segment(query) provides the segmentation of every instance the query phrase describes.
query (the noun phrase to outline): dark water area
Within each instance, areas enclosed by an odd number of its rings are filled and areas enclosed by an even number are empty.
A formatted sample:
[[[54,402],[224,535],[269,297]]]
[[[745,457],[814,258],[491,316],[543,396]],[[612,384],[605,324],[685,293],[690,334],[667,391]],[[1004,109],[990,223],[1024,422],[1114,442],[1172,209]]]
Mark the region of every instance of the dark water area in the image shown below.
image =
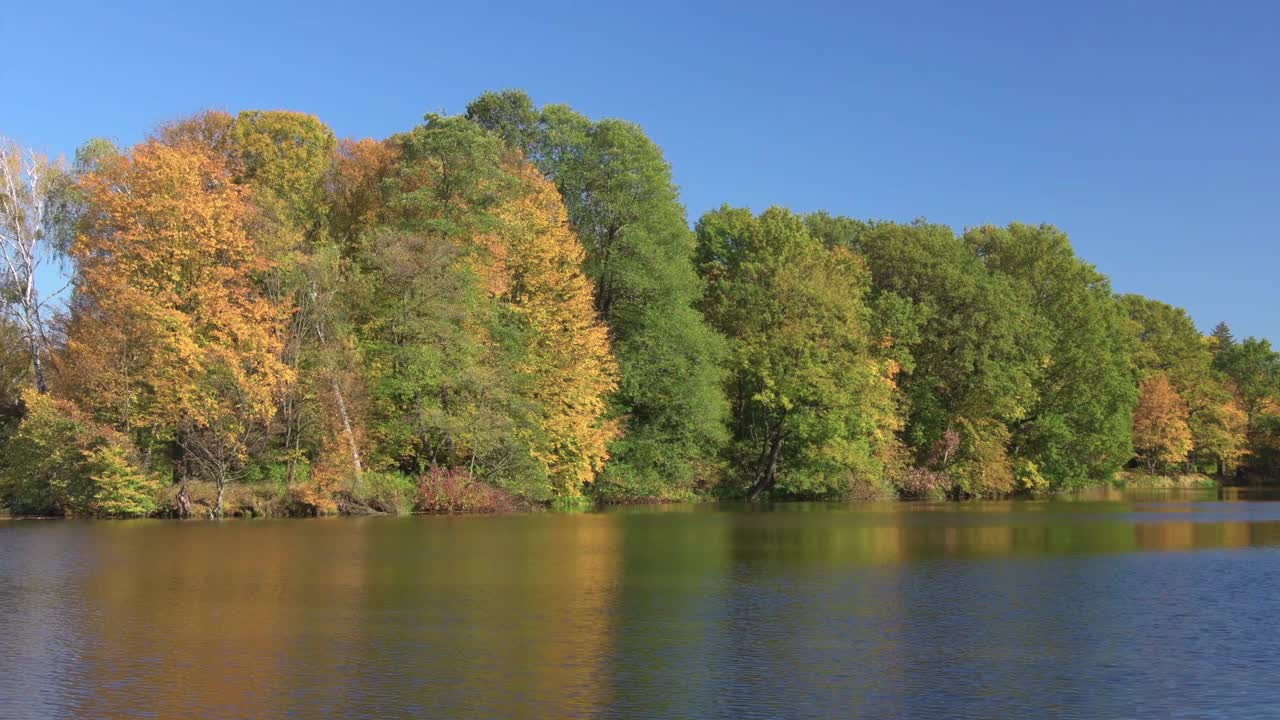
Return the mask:
[[[201,522],[151,521],[0,521],[0,717],[9,718],[1016,718],[1280,718],[1280,502],[1268,495],[1212,490],[1114,493],[1031,502],[781,505],[766,509],[674,506],[580,514]]]

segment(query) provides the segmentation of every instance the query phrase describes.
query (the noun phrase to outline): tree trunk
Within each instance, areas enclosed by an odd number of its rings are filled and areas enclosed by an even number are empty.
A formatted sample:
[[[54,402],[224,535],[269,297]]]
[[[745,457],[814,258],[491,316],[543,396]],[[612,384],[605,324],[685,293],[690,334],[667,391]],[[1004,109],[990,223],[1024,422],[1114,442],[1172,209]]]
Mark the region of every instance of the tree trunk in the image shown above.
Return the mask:
[[[225,476],[220,474],[217,481],[217,493],[214,506],[210,512],[211,519],[223,517],[223,502],[224,494],[227,482]]]
[[[363,476],[362,464],[358,444],[352,428],[343,393],[336,377],[331,377],[331,383],[344,432],[347,439],[352,459],[355,478],[355,491],[360,492]]]
[[[40,351],[40,344],[33,335],[30,344],[30,352],[32,359],[36,388],[38,392],[43,394],[48,392],[43,358],[43,354]]]
[[[355,479],[355,490],[359,492],[363,479],[363,469],[358,444],[353,431],[344,395],[337,377],[336,373],[330,372],[330,380],[343,429],[346,436],[351,454]],[[323,324],[317,324],[316,330],[317,338],[323,347],[326,343]]]
[[[177,513],[180,518],[186,518],[191,516],[191,502],[184,483],[180,488],[177,497]]]
[[[783,434],[779,431],[771,441],[768,464],[762,468],[757,480],[749,491],[747,497],[748,501],[755,501],[762,492],[772,487],[776,478],[776,472],[783,441]]]

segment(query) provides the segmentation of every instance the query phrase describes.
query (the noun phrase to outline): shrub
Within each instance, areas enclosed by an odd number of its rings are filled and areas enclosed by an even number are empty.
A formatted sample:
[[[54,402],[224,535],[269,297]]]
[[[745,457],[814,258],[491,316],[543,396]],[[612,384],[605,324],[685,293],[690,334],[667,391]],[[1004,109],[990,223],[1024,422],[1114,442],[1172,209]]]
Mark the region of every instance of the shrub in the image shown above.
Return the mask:
[[[368,509],[376,512],[401,515],[411,513],[414,509],[416,489],[414,481],[409,476],[395,472],[367,472],[363,474],[358,491],[353,493],[354,498]]]
[[[898,479],[898,488],[901,495],[910,498],[926,498],[939,499],[944,497],[951,487],[951,481],[945,473],[924,468],[915,467],[908,470]]]
[[[15,432],[3,444],[3,463],[0,467],[0,500],[12,513],[22,515],[72,515],[114,517],[132,517],[150,515],[156,508],[155,497],[158,481],[138,469],[135,450],[125,436],[109,428],[97,424],[70,403],[32,390],[23,394],[24,415]]]
[[[161,484],[157,478],[148,476],[135,468],[124,445],[117,442],[98,446],[84,452],[83,471],[87,473],[93,490],[91,514],[100,517],[136,517],[150,515],[157,511],[156,492]]]
[[[87,477],[80,472],[81,453],[77,442],[84,430],[84,420],[69,406],[43,394],[28,392],[23,395],[25,415],[3,448],[3,466],[0,470],[0,500],[14,515],[54,515],[87,513],[93,495]]]
[[[418,479],[414,509],[420,512],[435,513],[452,513],[456,512],[479,513],[510,512],[516,510],[518,506],[514,496],[504,491],[477,480],[464,471],[445,469],[436,469]]]

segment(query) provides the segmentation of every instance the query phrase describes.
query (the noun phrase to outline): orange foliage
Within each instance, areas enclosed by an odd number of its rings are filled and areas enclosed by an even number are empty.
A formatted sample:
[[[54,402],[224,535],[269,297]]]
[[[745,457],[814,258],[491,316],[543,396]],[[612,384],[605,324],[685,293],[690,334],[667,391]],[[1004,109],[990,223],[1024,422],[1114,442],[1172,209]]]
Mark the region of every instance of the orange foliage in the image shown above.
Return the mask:
[[[1145,460],[1153,472],[1159,464],[1170,464],[1185,461],[1192,446],[1191,433],[1187,422],[1188,412],[1185,402],[1172,386],[1164,373],[1159,373],[1142,381],[1139,388],[1139,399],[1134,415],[1133,442],[1139,456]]]
[[[69,381],[100,417],[125,430],[149,430],[155,437],[167,437],[181,421],[208,428],[217,417],[231,413],[262,422],[273,414],[273,393],[291,378],[291,371],[280,362],[281,333],[288,309],[269,304],[257,290],[251,276],[269,267],[245,230],[253,214],[244,190],[233,183],[222,159],[192,141],[171,145],[149,140],[81,180],[89,208],[86,225],[70,249],[80,268],[77,301],[68,341]]]
[[[340,142],[331,172],[330,192],[331,196],[331,224],[335,238],[345,247],[352,245],[367,230],[376,225],[383,208],[382,184],[398,154],[395,145],[368,139],[356,141],[345,139]]]

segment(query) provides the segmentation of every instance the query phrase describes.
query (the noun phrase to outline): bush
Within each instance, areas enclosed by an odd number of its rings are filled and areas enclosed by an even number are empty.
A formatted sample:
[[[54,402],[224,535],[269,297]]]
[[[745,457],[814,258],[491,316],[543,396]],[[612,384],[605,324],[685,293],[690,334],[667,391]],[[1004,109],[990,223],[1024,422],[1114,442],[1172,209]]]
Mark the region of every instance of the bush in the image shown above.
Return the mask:
[[[420,512],[435,513],[481,513],[510,512],[516,510],[518,506],[514,496],[500,489],[493,487],[475,479],[465,472],[459,470],[437,469],[418,479],[414,509]]]
[[[84,452],[84,469],[94,490],[91,514],[100,517],[135,517],[152,515],[158,508],[155,498],[160,484],[159,480],[138,471],[132,463],[125,448],[118,444],[106,444]]]
[[[28,391],[23,394],[24,415],[15,432],[3,444],[3,463],[0,467],[0,502],[16,515],[56,515],[118,517],[148,516],[156,510],[155,496],[159,481],[138,469],[135,450],[125,436],[109,428],[98,425],[71,404],[34,391]]]
[[[367,472],[363,475],[357,491],[353,493],[355,500],[370,510],[376,512],[402,515],[412,513],[415,503],[416,487],[412,478],[401,473],[391,472]]]
[[[906,471],[898,481],[898,490],[903,497],[916,498],[941,499],[945,497],[951,486],[951,481],[945,473],[924,468],[915,467]]]

